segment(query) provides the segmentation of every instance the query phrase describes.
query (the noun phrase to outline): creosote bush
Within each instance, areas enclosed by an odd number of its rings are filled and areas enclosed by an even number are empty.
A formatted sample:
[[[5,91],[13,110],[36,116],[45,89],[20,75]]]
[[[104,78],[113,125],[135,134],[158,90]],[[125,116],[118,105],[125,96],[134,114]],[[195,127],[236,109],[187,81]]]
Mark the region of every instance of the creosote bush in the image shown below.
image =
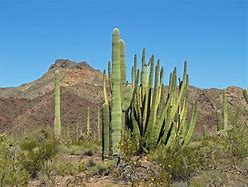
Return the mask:
[[[18,148],[15,147],[14,143],[9,140],[8,140],[6,135],[0,134],[0,185],[1,187],[10,186],[26,186],[28,182],[29,176],[28,172],[22,168],[21,161],[16,158],[18,158],[20,153],[18,149]]]
[[[57,151],[54,145],[54,141],[53,140],[45,139],[39,141],[32,137],[28,137],[23,140],[20,143],[21,153],[20,151],[19,159],[21,162],[22,166],[29,174],[31,178],[32,178],[36,177],[39,171],[41,171],[42,167],[44,166],[45,162],[50,160],[53,159],[57,152]]]

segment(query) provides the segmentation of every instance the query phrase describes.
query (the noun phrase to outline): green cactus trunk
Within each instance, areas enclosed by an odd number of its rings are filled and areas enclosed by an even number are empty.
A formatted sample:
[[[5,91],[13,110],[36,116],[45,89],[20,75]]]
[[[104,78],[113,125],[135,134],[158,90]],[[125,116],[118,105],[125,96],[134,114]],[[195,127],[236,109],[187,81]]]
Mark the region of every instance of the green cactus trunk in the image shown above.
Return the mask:
[[[110,155],[110,122],[109,105],[106,103],[104,103],[102,107],[102,153],[103,159],[106,158],[108,158]]]
[[[121,96],[122,103],[122,107],[124,103],[123,102],[123,92],[125,88],[126,80],[126,70],[125,53],[125,46],[124,41],[120,39],[120,64],[121,80],[121,88],[122,98]],[[122,138],[123,138],[124,133],[126,125],[126,111],[122,110]]]
[[[101,139],[101,131],[100,118],[100,109],[98,105],[98,115],[97,122],[98,136],[98,141],[102,140]]]
[[[228,110],[227,101],[227,97],[226,88],[223,93],[223,122],[224,130],[227,130],[228,128]]]
[[[54,138],[55,142],[59,143],[61,140],[61,111],[60,106],[61,108],[60,89],[60,73],[57,69],[55,72],[55,111],[54,128]]]
[[[89,136],[91,132],[90,123],[90,110],[88,106],[87,117],[87,135]]]
[[[219,131],[223,130],[223,123],[221,119],[222,119],[221,115],[221,111],[219,109],[216,113],[218,114],[216,114],[217,116],[217,131]]]
[[[122,123],[122,119],[121,100],[120,87],[121,83],[120,62],[120,44],[119,40],[120,40],[119,34],[119,30],[118,29],[114,29],[112,36],[112,101],[111,122],[112,132],[111,136],[112,140],[112,147],[113,155],[117,155],[121,152],[119,147],[121,139]]]
[[[112,70],[111,65],[111,61],[109,61],[108,64],[108,74],[109,86],[112,93],[112,77],[111,79],[112,75]]]

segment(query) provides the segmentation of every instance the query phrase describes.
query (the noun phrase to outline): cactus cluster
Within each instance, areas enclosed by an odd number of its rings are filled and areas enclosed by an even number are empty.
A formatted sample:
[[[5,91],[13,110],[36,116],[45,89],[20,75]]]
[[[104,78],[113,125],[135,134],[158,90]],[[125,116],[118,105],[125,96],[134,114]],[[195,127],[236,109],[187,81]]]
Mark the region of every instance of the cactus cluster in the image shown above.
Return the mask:
[[[187,70],[187,63],[185,62],[183,79],[178,81],[176,67],[171,74],[167,97],[165,97],[164,90],[164,69],[160,67],[160,60],[158,60],[155,69],[155,76],[154,73],[154,58],[153,54],[147,64],[146,61],[145,49],[143,49],[142,56],[142,64],[141,73],[137,66],[137,55],[134,56],[134,64],[132,68],[132,84],[128,84],[126,80],[125,43],[120,38],[119,29],[114,29],[112,36],[112,69],[110,61],[108,65],[108,75],[109,87],[111,91],[111,103],[108,99],[106,84],[107,78],[106,72],[103,73],[103,81],[104,103],[102,107],[102,117],[103,127],[102,131],[103,145],[103,156],[107,158],[110,154],[117,155],[120,153],[119,145],[125,132],[132,132],[128,135],[136,137],[139,141],[139,146],[145,150],[151,150],[155,148],[159,145],[164,145],[169,148],[175,145],[179,145],[183,147],[188,144],[193,134],[195,127],[197,114],[196,109],[196,103],[193,105],[191,121],[187,122],[188,104],[188,88],[189,84]]]
[[[133,100],[130,112],[130,127],[133,131],[133,134],[141,140],[141,146],[149,150],[156,148],[159,145],[165,145],[165,147],[170,148],[175,145],[179,145],[183,147],[188,144],[193,134],[195,127],[197,114],[196,109],[196,102],[193,107],[191,121],[188,123],[186,119],[188,111],[188,88],[189,84],[187,70],[187,64],[185,61],[183,80],[179,80],[179,86],[177,83],[177,72],[175,67],[170,76],[169,89],[168,87],[167,98],[164,94],[164,85],[163,81],[164,75],[164,69],[160,67],[160,60],[157,60],[156,67],[154,61],[154,56],[152,55],[148,63],[145,62],[145,48],[142,55],[142,65],[140,77],[139,76],[139,70],[137,70],[136,59],[132,68],[135,79],[133,78],[134,91]],[[154,76],[154,68],[155,70],[155,80],[153,80]],[[150,67],[149,75],[148,72],[148,67]]]

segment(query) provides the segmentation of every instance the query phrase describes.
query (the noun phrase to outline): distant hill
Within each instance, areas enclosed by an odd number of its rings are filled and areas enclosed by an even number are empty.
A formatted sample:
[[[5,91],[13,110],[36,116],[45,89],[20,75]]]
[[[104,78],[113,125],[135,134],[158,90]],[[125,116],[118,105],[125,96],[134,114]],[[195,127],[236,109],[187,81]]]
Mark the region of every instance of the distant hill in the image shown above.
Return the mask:
[[[11,131],[31,131],[45,128],[52,127],[54,116],[54,74],[55,70],[59,69],[61,73],[62,81],[61,95],[62,125],[67,127],[74,128],[77,124],[85,127],[86,122],[87,108],[90,107],[90,113],[91,123],[96,130],[97,114],[98,108],[102,105],[103,101],[102,82],[102,73],[98,70],[93,69],[87,62],[81,62],[77,63],[69,60],[58,59],[52,64],[47,72],[40,78],[30,83],[24,84],[18,87],[10,88],[0,88],[0,132]],[[194,101],[198,101],[198,107],[199,115],[197,123],[197,134],[203,133],[202,132],[203,125],[206,125],[209,129],[214,130],[216,123],[216,114],[217,110],[222,109],[222,90],[216,89],[199,89],[192,86],[190,88],[190,101],[191,105]],[[235,87],[227,87],[227,94],[229,106],[230,119],[239,109],[239,119],[241,122],[248,121],[248,107],[243,97],[241,88]],[[229,120],[230,124],[233,120]]]

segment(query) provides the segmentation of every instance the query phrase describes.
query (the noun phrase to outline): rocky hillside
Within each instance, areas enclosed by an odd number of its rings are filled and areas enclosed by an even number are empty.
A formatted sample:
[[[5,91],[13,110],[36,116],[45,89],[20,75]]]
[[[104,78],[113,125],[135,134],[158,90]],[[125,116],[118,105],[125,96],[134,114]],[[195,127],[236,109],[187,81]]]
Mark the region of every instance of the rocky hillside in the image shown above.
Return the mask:
[[[102,86],[102,76],[101,72],[92,68],[85,62],[78,63],[68,60],[61,59],[56,61],[43,76],[36,81],[13,88],[4,88],[0,89],[0,131],[31,131],[51,127],[53,124],[54,112],[54,100],[53,96],[54,84],[54,74],[55,70],[59,69],[61,73],[62,81],[61,95],[62,125],[67,127],[74,128],[77,124],[84,127],[86,123],[86,117],[88,106],[90,109],[91,124],[96,128],[97,115],[98,109],[101,105],[103,101]],[[199,89],[191,86],[190,91],[190,102],[198,101],[198,109],[199,113],[197,130],[198,134],[202,132],[203,125],[204,125],[213,130],[215,129],[216,119],[216,114],[217,110],[222,109],[222,90],[214,89]],[[242,89],[237,87],[229,87],[227,90],[230,118],[234,118],[236,111],[239,111],[239,120],[242,121],[248,120],[248,107],[242,95]]]

